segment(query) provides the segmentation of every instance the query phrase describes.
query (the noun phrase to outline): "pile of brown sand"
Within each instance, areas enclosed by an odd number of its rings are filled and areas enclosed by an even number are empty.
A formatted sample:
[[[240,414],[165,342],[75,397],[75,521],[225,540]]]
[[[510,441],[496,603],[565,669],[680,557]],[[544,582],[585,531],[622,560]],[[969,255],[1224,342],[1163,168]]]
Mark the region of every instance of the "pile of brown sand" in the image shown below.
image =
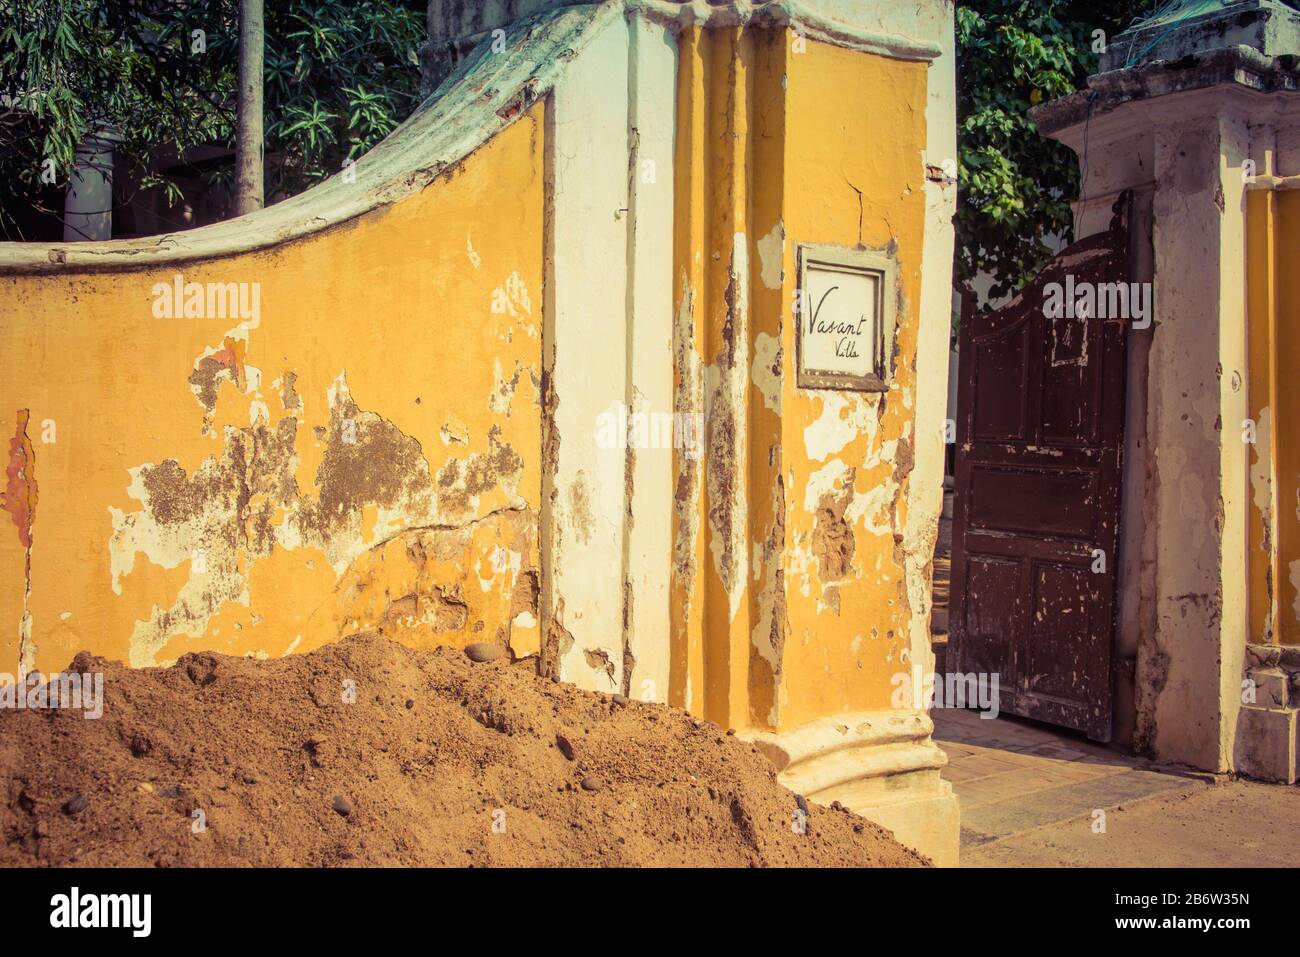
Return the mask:
[[[810,806],[805,835],[791,828],[797,797],[777,783],[770,763],[749,745],[676,709],[586,692],[537,676],[529,665],[471,661],[459,650],[420,651],[367,635],[281,661],[260,661],[209,654],[186,655],[172,668],[135,670],[80,654],[68,671],[104,671],[104,717],[88,721],[76,710],[0,711],[0,771],[8,787],[0,813],[0,865],[202,866],[207,865],[452,865],[916,866],[924,860],[896,843],[886,831],[845,811]],[[355,702],[345,704],[348,682],[355,682]]]

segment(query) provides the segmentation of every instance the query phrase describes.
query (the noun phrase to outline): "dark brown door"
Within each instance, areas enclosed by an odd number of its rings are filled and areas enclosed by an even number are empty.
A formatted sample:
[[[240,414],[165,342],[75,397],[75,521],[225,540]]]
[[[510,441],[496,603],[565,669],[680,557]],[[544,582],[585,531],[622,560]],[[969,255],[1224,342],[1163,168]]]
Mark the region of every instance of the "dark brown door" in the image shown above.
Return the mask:
[[[1130,283],[1127,199],[1120,201],[1109,231],[1076,243],[1055,258],[1015,300],[995,312],[979,314],[967,306],[961,323],[950,630],[947,672],[999,674],[1000,710],[1087,732],[1094,741],[1111,739],[1112,660],[1121,480],[1127,316],[1114,283]],[[1077,309],[1063,305],[1067,295],[1086,296],[1087,284],[1102,297]]]

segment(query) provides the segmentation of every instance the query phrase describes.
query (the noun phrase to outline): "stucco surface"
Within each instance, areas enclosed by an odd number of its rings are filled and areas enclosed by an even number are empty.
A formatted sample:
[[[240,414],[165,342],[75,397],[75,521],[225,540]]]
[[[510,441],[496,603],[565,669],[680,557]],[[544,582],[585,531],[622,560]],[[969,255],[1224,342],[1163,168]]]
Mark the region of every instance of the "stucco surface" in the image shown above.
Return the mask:
[[[676,372],[679,406],[695,403],[707,413],[707,451],[699,462],[679,456],[675,506],[673,698],[717,720],[757,727],[791,727],[825,714],[888,708],[891,674],[908,669],[912,616],[902,545],[908,538],[906,493],[913,457],[921,260],[925,233],[925,125],[926,67],[782,35],[714,31],[683,33],[678,103]],[[884,394],[795,388],[796,260],[799,244],[826,244],[882,250],[897,262],[898,327],[892,344],[890,388]],[[833,106],[844,98],[876,105],[850,123]],[[886,139],[890,150],[871,148]]]
[[[125,272],[0,277],[0,405],[11,428],[29,413],[27,474],[39,489],[39,506],[1,535],[0,670],[16,671],[23,603],[31,617],[29,664],[55,671],[83,647],[139,666],[169,661],[196,647],[269,656],[308,649],[345,633],[380,628],[452,640],[509,640],[515,588],[536,572],[536,518],[539,501],[542,168],[540,106],[427,191],[323,233],[270,250],[174,267]],[[257,316],[159,318],[158,304],[179,273],[189,283],[257,283]],[[24,535],[31,539],[30,582],[24,581]]]

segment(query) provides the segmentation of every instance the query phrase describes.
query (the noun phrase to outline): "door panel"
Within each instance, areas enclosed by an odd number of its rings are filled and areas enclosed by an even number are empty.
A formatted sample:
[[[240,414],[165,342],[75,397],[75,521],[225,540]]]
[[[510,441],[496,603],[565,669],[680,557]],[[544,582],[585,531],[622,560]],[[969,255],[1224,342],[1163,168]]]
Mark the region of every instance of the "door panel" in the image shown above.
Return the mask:
[[[954,577],[954,585],[970,597],[964,608],[963,671],[992,674],[1005,672],[1008,665],[1009,643],[1004,639],[1016,626],[1015,608],[1019,598],[1020,562],[976,554],[965,566],[964,588],[959,587]]]
[[[1007,336],[994,338],[985,343],[974,343],[972,361],[976,387],[973,391],[976,403],[973,420],[974,434],[982,441],[1026,439],[1025,409],[1018,393],[1024,386],[1023,379],[1027,366],[1026,358],[1028,351],[1026,329],[1022,326],[1019,336],[1013,329]],[[1007,389],[1008,381],[1018,388]]]
[[[1092,504],[1096,499],[1097,482],[1095,473],[1048,469],[1019,470],[1006,467],[977,466],[971,470],[968,488],[970,527],[980,530],[993,530],[1057,536],[1091,541],[1094,536],[1094,518]]]

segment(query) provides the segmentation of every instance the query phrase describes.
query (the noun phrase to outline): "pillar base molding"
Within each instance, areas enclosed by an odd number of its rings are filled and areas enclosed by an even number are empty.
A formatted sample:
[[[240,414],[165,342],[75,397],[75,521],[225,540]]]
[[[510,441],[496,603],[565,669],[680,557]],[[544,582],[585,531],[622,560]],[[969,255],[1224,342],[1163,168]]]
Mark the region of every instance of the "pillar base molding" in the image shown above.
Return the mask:
[[[848,809],[891,830],[900,842],[931,858],[939,866],[957,866],[960,831],[960,807],[950,784],[939,776],[948,758],[932,740],[933,722],[924,711],[892,710],[888,711],[844,713],[819,719],[783,732],[741,731],[741,736],[753,742],[776,766],[781,784],[823,806],[837,801]]]

